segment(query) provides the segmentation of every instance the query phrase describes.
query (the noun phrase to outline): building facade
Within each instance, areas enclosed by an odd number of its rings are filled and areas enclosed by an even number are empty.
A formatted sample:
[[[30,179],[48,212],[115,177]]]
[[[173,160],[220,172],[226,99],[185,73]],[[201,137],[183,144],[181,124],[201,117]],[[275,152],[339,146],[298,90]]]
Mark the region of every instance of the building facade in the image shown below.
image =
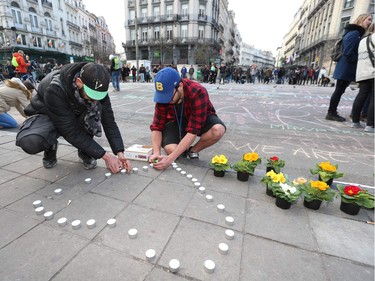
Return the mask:
[[[115,49],[114,43],[104,19],[86,11],[85,6],[81,0],[0,0],[0,61],[3,64],[12,57],[12,53],[19,50],[23,50],[31,59],[42,63],[49,62],[65,63],[75,61],[93,61],[101,63],[108,63],[108,54],[114,53]]]
[[[168,65],[176,64],[199,65],[213,63],[238,63],[239,57],[239,46],[238,37],[239,33],[234,23],[233,13],[228,10],[228,0],[190,0],[125,0],[125,18],[126,40],[123,45],[128,60],[150,60],[153,65],[159,64]]]
[[[335,42],[340,38],[347,23],[352,22],[361,14],[366,13],[374,14],[375,0],[305,0],[302,6],[296,14],[288,34],[284,38],[282,49],[283,55],[279,56],[278,64],[321,67],[325,66],[329,74],[333,74],[335,63],[331,61],[330,56]]]
[[[243,42],[241,44],[239,65],[244,66],[254,66],[259,69],[262,69],[273,68],[275,64],[275,61],[273,55],[270,51],[265,51],[256,48],[252,45],[247,44]]]

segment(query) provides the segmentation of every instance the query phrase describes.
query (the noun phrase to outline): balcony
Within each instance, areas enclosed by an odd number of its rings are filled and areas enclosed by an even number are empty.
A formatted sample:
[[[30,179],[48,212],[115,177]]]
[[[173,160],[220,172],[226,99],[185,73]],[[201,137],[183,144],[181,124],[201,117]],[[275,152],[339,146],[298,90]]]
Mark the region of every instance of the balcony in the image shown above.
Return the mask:
[[[42,5],[45,9],[46,8],[52,9],[52,3],[47,1],[48,0],[42,0]]]
[[[71,29],[75,29],[74,30],[79,32],[80,31],[80,27],[72,22],[70,21],[66,21],[68,27],[73,28]]]
[[[181,21],[188,21],[189,19],[189,15],[185,14],[181,14],[183,15],[178,15],[178,20]]]
[[[205,21],[206,22],[208,17],[206,16],[208,15],[198,15],[198,21]]]
[[[143,6],[148,4],[148,0],[140,0],[139,3],[139,4]]]
[[[46,35],[51,36],[57,37],[56,36],[56,31],[50,30],[46,30]]]
[[[82,44],[76,43],[78,42],[70,41],[69,42],[70,45],[75,47],[82,48],[83,47]]]

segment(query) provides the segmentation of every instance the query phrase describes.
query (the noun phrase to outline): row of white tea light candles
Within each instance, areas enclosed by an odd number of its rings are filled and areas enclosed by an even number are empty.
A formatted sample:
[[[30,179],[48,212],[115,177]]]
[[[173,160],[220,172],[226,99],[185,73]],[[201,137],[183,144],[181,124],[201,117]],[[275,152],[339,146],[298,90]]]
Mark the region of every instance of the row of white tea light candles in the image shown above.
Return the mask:
[[[177,163],[173,162],[172,167],[183,176],[185,176],[193,182],[195,188],[197,188],[199,193],[204,194],[206,189],[199,183],[197,179],[192,176],[191,174],[187,174],[187,172],[178,167]],[[215,269],[215,265],[214,261],[210,260],[206,260],[204,263],[204,268],[207,273],[213,273]],[[181,263],[177,259],[172,259],[169,263],[169,267],[171,272],[177,272]],[[218,247],[219,253],[224,255],[228,253],[229,248],[226,243],[220,243]],[[234,237],[234,231],[229,229],[225,230],[225,236],[228,240],[232,240]],[[234,218],[228,215],[225,219],[225,223],[230,226],[234,225]],[[217,211],[221,213],[225,212],[225,205],[221,204],[217,204]],[[213,196],[208,194],[205,197],[207,202],[213,202]]]
[[[205,193],[205,187],[202,187],[196,178],[179,168],[176,163],[172,163],[172,167],[183,176],[185,176],[193,182],[195,188],[198,188],[198,191],[203,194]],[[51,220],[54,215],[52,211],[44,212],[44,208],[42,204],[41,200],[37,200],[32,203],[38,216],[39,215],[43,214],[46,220]],[[171,259],[169,263],[169,267],[170,271],[174,273],[178,272],[180,265],[179,260],[175,259]],[[211,260],[206,260],[204,263],[204,268],[207,273],[213,273],[215,268],[215,263]],[[224,255],[228,253],[229,248],[226,243],[220,243],[218,247],[219,253]],[[156,255],[156,251],[153,249],[148,249],[145,254],[147,260],[152,261]],[[90,219],[86,222],[86,226],[90,229],[94,229],[96,225],[96,221],[94,219]],[[128,234],[129,238],[134,239],[137,237],[138,231],[135,229],[129,229]],[[228,240],[232,240],[234,237],[234,231],[227,229],[225,232],[225,236]],[[79,229],[81,226],[81,220],[74,220],[71,224],[73,229]],[[67,218],[63,217],[57,220],[58,225],[62,227],[67,224]],[[230,226],[234,224],[234,218],[228,215],[225,219],[225,223]],[[116,219],[112,218],[107,221],[107,225],[112,228],[116,226]],[[217,211],[223,213],[225,210],[225,206],[222,204],[217,204]],[[206,195],[206,202],[213,202],[213,195]],[[55,195],[61,195],[63,190],[59,188],[54,190]],[[92,182],[91,178],[86,178],[85,181],[88,184]],[[112,173],[106,173],[105,176],[107,179],[111,177]],[[133,174],[138,172],[138,168],[133,168],[132,170]],[[148,172],[148,167],[143,165],[143,171]],[[126,170],[122,169],[120,174],[126,174]],[[154,165],[151,162],[150,166]]]

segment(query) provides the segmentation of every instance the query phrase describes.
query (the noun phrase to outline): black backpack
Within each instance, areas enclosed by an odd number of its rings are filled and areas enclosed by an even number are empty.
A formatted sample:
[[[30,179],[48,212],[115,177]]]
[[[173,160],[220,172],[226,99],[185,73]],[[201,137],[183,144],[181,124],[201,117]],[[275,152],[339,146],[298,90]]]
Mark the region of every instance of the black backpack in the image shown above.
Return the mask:
[[[342,56],[343,50],[343,37],[336,41],[336,42],[332,51],[331,56],[332,61],[337,62],[339,61]]]

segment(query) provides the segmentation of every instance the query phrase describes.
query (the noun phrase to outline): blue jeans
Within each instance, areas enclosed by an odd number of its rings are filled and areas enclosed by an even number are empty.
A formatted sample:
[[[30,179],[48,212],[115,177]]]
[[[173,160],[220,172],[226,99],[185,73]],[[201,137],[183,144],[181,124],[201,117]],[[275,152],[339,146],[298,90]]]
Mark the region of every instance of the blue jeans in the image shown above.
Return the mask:
[[[115,70],[117,71],[112,71],[111,76],[112,80],[112,84],[115,90],[120,91],[120,70]]]
[[[10,115],[7,113],[1,113],[0,116],[0,128],[14,128],[18,126],[18,124],[16,120]]]

